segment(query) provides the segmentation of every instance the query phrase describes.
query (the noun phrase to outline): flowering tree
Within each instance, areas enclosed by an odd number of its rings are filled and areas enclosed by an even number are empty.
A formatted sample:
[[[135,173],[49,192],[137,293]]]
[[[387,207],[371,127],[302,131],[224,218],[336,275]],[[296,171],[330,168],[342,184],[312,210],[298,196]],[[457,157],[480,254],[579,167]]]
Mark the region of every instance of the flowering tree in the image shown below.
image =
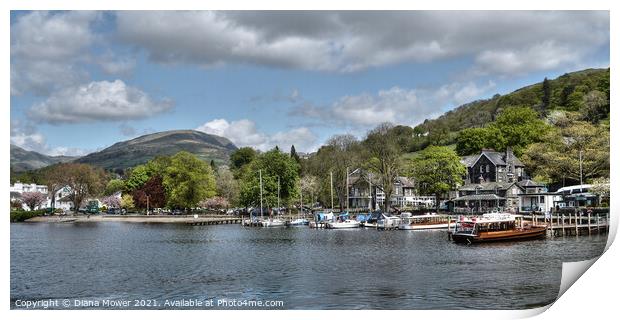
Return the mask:
[[[218,209],[227,208],[229,205],[228,199],[218,196],[201,201],[199,204],[200,207],[212,209]]]
[[[121,206],[121,200],[117,197],[113,195],[112,196],[108,196],[101,199],[101,202],[109,208],[120,208]]]
[[[12,199],[10,203],[11,209],[15,209],[19,210],[23,209],[21,200],[17,199],[13,200]]]
[[[22,199],[23,203],[27,205],[27,206],[31,211],[36,209],[35,208],[42,205],[46,200],[46,195],[42,193],[38,192],[26,192],[22,193]]]

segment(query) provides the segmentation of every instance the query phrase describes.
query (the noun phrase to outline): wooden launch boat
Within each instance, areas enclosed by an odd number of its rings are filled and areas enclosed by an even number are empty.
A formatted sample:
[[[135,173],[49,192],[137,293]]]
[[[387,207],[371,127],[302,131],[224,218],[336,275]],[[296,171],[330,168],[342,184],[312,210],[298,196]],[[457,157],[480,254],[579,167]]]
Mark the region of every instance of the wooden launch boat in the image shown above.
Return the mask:
[[[467,244],[484,242],[528,240],[542,238],[546,237],[546,226],[539,226],[525,225],[521,216],[517,215],[493,213],[495,214],[486,214],[481,217],[475,217],[469,218],[461,217],[457,222],[454,229],[449,231],[451,239],[457,243],[467,243]]]

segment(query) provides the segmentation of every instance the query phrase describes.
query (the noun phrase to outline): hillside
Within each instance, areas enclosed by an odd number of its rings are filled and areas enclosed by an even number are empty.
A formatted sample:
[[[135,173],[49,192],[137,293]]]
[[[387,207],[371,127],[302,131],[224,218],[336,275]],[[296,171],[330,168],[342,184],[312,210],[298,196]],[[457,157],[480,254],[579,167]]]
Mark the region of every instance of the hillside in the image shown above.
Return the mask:
[[[230,153],[238,148],[229,140],[222,137],[192,130],[175,130],[149,134],[130,140],[117,143],[103,150],[86,155],[76,160],[76,162],[85,163],[111,170],[121,170],[141,164],[145,163],[157,156],[166,155],[173,155],[181,151],[186,151],[196,155],[200,158],[207,161],[213,160],[217,163],[224,163],[228,162]]]
[[[42,168],[57,163],[72,161],[76,157],[60,156],[49,156],[33,151],[29,151],[11,144],[10,147],[10,162],[11,170],[15,172],[20,172]]]
[[[582,111],[584,97],[589,91],[598,90],[609,97],[610,69],[587,69],[580,71],[568,73],[547,82],[547,96],[545,100],[543,81],[517,90],[505,95],[496,95],[488,99],[476,101],[462,105],[433,120],[428,119],[413,129],[414,140],[408,147],[408,151],[412,152],[420,150],[431,144],[444,145],[449,145],[454,143],[459,131],[466,128],[481,127],[489,122],[494,121],[496,117],[503,109],[513,106],[524,106],[533,108],[542,114],[557,110]]]

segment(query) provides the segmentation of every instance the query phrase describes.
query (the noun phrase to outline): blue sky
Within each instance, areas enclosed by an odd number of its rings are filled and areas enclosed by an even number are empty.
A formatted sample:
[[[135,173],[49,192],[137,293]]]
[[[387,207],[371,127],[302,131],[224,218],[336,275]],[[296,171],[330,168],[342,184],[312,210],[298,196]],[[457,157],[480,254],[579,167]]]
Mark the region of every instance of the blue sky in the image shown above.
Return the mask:
[[[38,11],[11,13],[11,143],[46,154],[80,155],[151,132],[180,129],[195,129],[227,137],[239,146],[251,146],[265,151],[277,145],[286,150],[293,144],[301,151],[313,151],[332,135],[348,133],[361,137],[380,122],[414,125],[470,101],[510,92],[523,86],[579,69],[609,66],[609,12],[468,11],[464,12],[211,12],[46,12]]]

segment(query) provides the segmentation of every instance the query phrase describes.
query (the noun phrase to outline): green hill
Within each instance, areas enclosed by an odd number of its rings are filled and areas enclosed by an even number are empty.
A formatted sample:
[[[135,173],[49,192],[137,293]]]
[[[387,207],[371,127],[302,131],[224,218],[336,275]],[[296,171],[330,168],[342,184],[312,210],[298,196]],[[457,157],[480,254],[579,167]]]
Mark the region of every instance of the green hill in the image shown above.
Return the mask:
[[[33,151],[29,151],[11,144],[10,147],[10,163],[11,171],[16,172],[20,172],[38,169],[57,163],[65,162],[69,162],[76,157],[60,156],[49,156]]]
[[[101,167],[110,170],[121,170],[141,164],[145,163],[157,156],[168,155],[173,155],[181,151],[186,151],[196,155],[200,158],[207,161],[213,160],[217,163],[227,163],[231,152],[238,148],[229,140],[222,137],[193,130],[175,130],[149,134],[130,140],[117,143],[103,150],[86,155],[76,160],[76,162],[85,163]]]
[[[413,152],[420,150],[431,144],[440,145],[449,145],[454,143],[459,131],[467,128],[482,127],[489,122],[494,121],[497,115],[507,107],[520,106],[530,107],[536,110],[542,115],[547,114],[554,110],[582,111],[584,105],[583,101],[586,94],[594,90],[598,90],[609,97],[610,69],[588,69],[565,74],[555,79],[547,81],[547,90],[544,90],[543,81],[517,90],[505,95],[496,95],[489,99],[480,100],[462,105],[433,120],[427,120],[412,129],[414,138],[407,150]]]

